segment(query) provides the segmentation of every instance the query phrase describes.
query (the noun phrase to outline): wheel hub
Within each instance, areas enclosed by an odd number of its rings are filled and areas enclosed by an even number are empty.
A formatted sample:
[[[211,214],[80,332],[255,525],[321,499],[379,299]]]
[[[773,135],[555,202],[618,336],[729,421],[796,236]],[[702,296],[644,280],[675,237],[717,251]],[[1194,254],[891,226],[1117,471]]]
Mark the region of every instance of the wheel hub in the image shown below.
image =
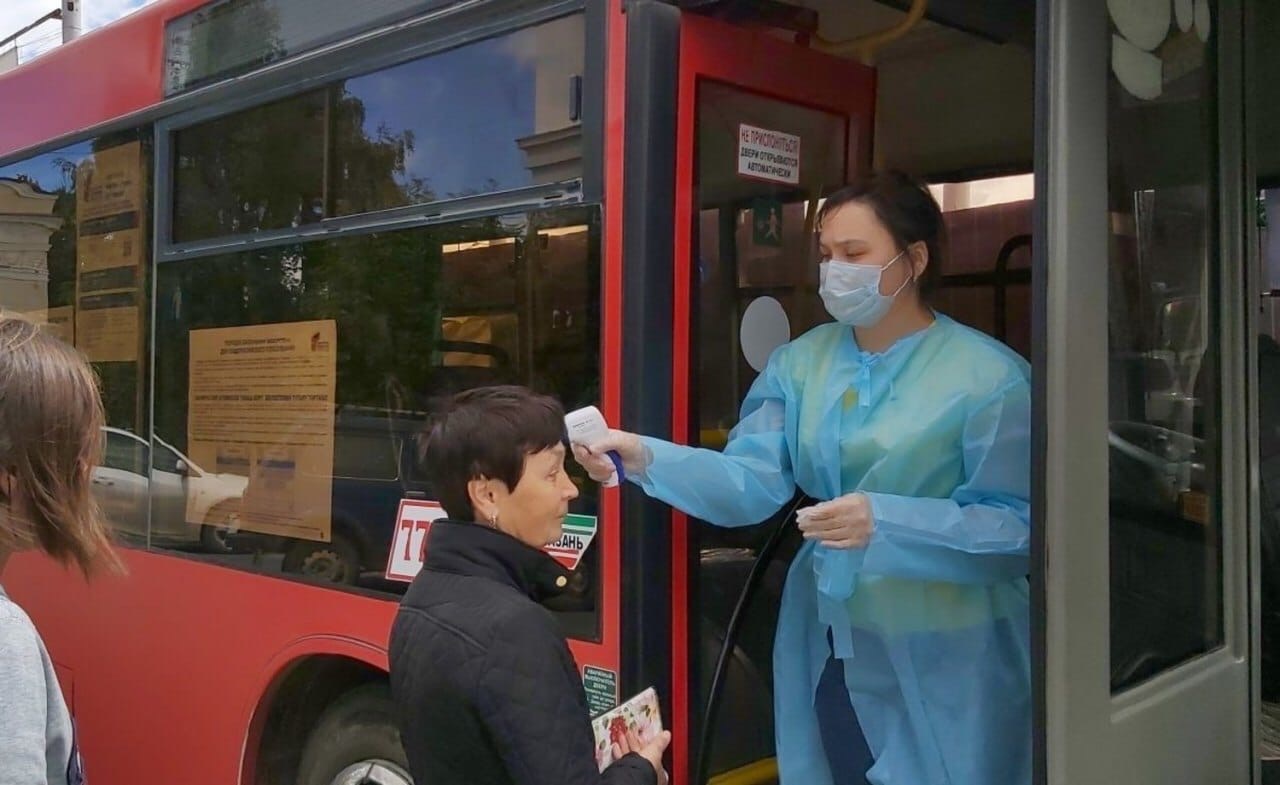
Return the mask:
[[[374,759],[351,764],[338,773],[332,781],[332,785],[413,785],[412,777],[398,765],[390,761],[379,759]]]
[[[340,555],[333,550],[324,549],[314,551],[306,557],[303,563],[303,573],[311,576],[324,578],[335,581],[339,580],[344,577],[347,566]]]

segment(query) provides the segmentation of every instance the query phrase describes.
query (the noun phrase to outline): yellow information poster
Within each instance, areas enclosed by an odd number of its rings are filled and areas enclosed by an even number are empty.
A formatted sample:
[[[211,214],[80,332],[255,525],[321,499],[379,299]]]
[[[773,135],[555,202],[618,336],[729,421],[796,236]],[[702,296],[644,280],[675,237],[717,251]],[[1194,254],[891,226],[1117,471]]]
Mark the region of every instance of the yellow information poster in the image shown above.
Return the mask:
[[[140,142],[135,141],[121,145],[95,151],[91,158],[82,163],[77,172],[77,220],[82,225],[101,219],[114,217],[138,211],[142,203],[143,187],[141,174],[142,154]]]
[[[137,360],[141,341],[142,326],[138,295],[141,290],[145,256],[145,165],[140,142],[133,142],[93,152],[76,170],[77,231],[77,302],[75,332],[76,344],[92,362],[132,362]]]
[[[248,477],[239,523],[241,530],[328,542],[331,535],[331,502],[334,441],[337,332],[334,320],[198,330],[190,331],[188,445],[193,462],[219,473],[233,473]]]
[[[139,311],[136,300],[136,292],[113,292],[82,297],[76,316],[75,333],[78,339],[77,345],[92,362],[136,362],[139,345]]]

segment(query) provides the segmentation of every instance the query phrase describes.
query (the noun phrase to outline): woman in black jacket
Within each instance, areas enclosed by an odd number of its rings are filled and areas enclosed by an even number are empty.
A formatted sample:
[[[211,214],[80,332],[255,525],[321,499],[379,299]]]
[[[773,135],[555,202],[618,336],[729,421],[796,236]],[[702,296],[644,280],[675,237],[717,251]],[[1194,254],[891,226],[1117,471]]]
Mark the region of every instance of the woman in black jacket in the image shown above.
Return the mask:
[[[556,401],[518,387],[488,387],[461,393],[434,419],[426,439],[425,464],[448,519],[434,523],[428,533],[423,568],[405,596],[390,634],[391,688],[414,781],[432,785],[667,785],[661,759],[671,735],[666,732],[643,748],[633,736],[615,752],[619,759],[602,773],[597,770],[588,709],[578,669],[552,615],[538,602],[568,586],[570,574],[540,548],[559,539],[568,504],[579,492],[564,470],[564,412]]]

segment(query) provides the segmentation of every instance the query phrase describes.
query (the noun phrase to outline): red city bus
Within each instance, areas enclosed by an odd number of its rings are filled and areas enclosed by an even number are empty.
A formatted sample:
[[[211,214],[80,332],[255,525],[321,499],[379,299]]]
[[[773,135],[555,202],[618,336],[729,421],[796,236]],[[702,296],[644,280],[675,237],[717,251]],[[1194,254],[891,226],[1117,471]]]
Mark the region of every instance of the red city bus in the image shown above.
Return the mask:
[[[1038,782],[1102,782],[1119,769],[1136,782],[1239,782],[1251,759],[1248,555],[1250,476],[1250,329],[1232,328],[1222,314],[1243,313],[1255,254],[1229,226],[1245,213],[1242,63],[1244,3],[1214,3],[1150,42],[1152,26],[1100,3],[984,3],[877,0],[377,0],[348,4],[286,0],[162,0],[0,77],[0,307],[36,318],[83,351],[101,375],[109,427],[94,486],[117,530],[130,574],[86,583],[38,556],[15,557],[3,581],[43,631],[78,723],[92,781],[333,785],[410,783],[387,692],[387,631],[438,507],[416,457],[416,436],[439,396],[482,384],[522,383],[556,395],[570,408],[596,403],[617,426],[716,450],[725,444],[741,399],[773,348],[826,319],[818,294],[813,219],[824,195],[874,164],[921,173],[942,203],[952,241],[936,305],[1032,359],[1035,379],[1034,738]],[[775,783],[771,657],[781,580],[799,543],[785,508],[768,521],[726,530],[688,519],[629,487],[600,490],[580,476],[582,491],[553,554],[577,569],[578,583],[547,605],[563,623],[595,712],[654,684],[673,732],[673,782]],[[1210,712],[1223,741],[1206,752],[1196,718]]]

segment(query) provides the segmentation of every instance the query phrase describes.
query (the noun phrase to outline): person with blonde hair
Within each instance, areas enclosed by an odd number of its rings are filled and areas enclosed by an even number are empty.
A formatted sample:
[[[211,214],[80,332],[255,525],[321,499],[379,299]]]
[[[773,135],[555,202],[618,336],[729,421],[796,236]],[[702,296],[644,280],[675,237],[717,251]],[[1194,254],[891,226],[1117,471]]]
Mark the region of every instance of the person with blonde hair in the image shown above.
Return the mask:
[[[101,569],[118,571],[123,568],[111,548],[109,530],[91,493],[91,472],[101,456],[104,415],[97,380],[90,366],[76,350],[29,322],[0,314],[0,580],[7,560],[15,552],[37,549],[64,563],[76,565],[86,577]],[[73,727],[49,654],[29,616],[5,594],[0,584],[0,738],[0,769],[6,782],[77,785],[84,780]]]

